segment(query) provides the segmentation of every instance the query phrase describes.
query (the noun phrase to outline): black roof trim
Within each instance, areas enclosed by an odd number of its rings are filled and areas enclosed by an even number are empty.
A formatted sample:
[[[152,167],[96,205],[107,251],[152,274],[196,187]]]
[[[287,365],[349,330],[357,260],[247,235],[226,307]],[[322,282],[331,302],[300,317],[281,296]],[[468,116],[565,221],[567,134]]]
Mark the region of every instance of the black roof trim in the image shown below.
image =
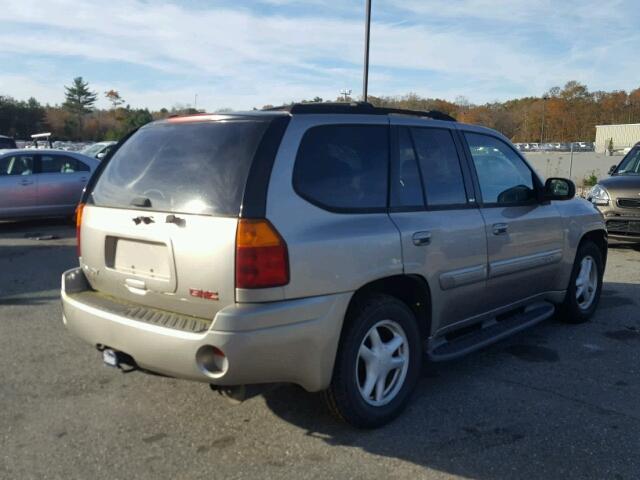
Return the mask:
[[[433,110],[429,111],[418,111],[412,110],[381,107],[376,107],[370,103],[364,102],[340,103],[342,102],[325,102],[321,103],[300,103],[276,107],[265,109],[265,111],[285,111],[291,114],[365,114],[382,115],[395,114],[428,117],[435,120],[452,121],[456,121],[456,119],[442,112]]]

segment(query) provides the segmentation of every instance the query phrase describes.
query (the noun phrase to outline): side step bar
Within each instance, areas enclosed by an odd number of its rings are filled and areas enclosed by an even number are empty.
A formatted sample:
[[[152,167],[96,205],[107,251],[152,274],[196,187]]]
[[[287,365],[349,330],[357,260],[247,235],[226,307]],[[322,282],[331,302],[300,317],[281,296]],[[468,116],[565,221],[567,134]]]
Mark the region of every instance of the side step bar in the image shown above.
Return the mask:
[[[451,338],[456,332],[451,333],[443,337],[431,340],[427,348],[427,355],[431,361],[446,361],[460,357],[489,345],[520,331],[530,327],[552,316],[555,310],[554,304],[546,302],[541,302],[525,309],[521,309],[508,316],[503,315],[481,323],[477,325],[475,330],[457,337]]]

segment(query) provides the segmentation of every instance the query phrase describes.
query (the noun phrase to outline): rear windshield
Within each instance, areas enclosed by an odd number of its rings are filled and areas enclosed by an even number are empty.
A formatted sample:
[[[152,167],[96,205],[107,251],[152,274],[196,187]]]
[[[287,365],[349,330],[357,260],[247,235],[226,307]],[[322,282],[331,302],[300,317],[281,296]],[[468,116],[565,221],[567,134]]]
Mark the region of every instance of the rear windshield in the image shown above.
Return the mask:
[[[150,210],[211,215],[235,216],[239,214],[248,173],[254,155],[270,120],[247,120],[243,119],[217,122],[168,123],[142,128],[126,141],[110,160],[97,182],[91,197],[92,202],[98,206],[122,208],[134,208],[143,207]]]

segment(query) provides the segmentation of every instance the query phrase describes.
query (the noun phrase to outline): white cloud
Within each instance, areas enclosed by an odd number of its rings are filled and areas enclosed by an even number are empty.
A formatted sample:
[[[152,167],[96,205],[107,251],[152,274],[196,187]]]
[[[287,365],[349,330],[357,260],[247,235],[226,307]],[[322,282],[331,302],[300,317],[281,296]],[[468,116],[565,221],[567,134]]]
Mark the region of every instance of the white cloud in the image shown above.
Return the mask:
[[[261,0],[278,8],[281,14],[264,16],[249,8],[231,8],[213,4],[192,9],[165,1],[113,0],[109,2],[58,0],[47,1],[23,0],[3,6],[3,23],[8,27],[0,31],[0,53],[26,56],[43,54],[60,63],[77,57],[90,62],[124,62],[151,68],[157,80],[142,88],[135,78],[128,78],[126,65],[121,64],[122,75],[108,85],[88,72],[71,71],[63,77],[38,81],[37,72],[4,70],[0,75],[0,92],[24,98],[33,95],[47,102],[61,102],[61,83],[79,74],[91,79],[95,88],[117,88],[133,106],[159,107],[191,102],[195,93],[199,94],[199,104],[210,109],[222,107],[246,108],[316,96],[334,98],[342,87],[360,90],[363,31],[361,18],[332,17],[332,5],[326,0],[303,2],[296,0]],[[410,90],[425,95],[451,98],[462,93],[474,101],[488,101],[517,94],[539,94],[551,86],[576,78],[595,88],[632,88],[638,74],[632,60],[639,38],[627,25],[624,8],[633,6],[620,0],[608,8],[594,10],[595,1],[575,2],[509,0],[470,0],[452,1],[390,0],[389,4],[375,5],[371,56],[372,71],[370,91],[375,94],[402,94]],[[556,51],[539,47],[534,35],[541,35],[540,42],[548,41],[547,34],[566,43]],[[312,5],[314,14],[287,16],[290,4]],[[611,29],[623,30],[624,35],[601,36]]]

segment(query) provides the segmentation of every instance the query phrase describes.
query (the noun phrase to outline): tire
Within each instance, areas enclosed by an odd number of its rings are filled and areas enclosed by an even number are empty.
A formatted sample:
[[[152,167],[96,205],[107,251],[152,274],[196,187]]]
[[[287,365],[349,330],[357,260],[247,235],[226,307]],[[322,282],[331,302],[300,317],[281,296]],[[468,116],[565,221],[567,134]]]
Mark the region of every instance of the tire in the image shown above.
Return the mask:
[[[423,360],[421,335],[415,316],[406,304],[392,296],[377,294],[365,298],[354,307],[346,319],[339,345],[331,383],[324,395],[330,410],[340,419],[357,428],[374,428],[384,425],[399,415],[407,404],[419,378]],[[376,381],[371,391],[367,373],[373,378],[382,379],[381,395],[377,394],[380,382]],[[366,363],[365,358],[373,359],[375,354],[375,359]],[[392,369],[384,373],[391,364]],[[401,345],[394,350],[394,345]],[[372,393],[366,395],[367,390]]]
[[[587,241],[580,245],[576,257],[572,271],[570,281],[564,301],[559,307],[557,318],[565,323],[578,324],[588,321],[595,311],[599,302],[603,280],[603,264],[602,253],[595,243]],[[581,273],[583,261],[589,258],[592,260],[592,269],[595,269],[595,285],[593,285],[592,300],[587,304],[584,296],[578,296],[579,285],[578,278]],[[584,286],[588,290],[589,285]],[[586,295],[583,290],[583,295]]]

